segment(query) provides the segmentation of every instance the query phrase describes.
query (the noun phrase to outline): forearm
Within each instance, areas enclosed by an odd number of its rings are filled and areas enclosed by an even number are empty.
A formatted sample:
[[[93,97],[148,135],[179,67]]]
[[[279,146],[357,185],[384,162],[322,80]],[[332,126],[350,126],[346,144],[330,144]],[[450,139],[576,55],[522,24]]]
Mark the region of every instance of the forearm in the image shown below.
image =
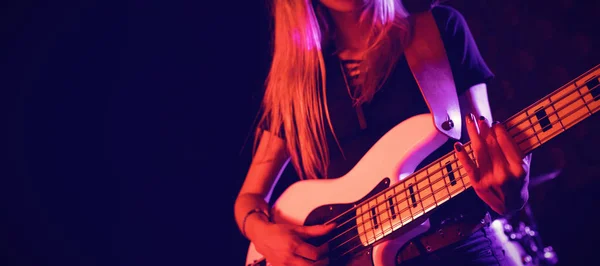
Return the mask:
[[[255,212],[249,215],[248,215],[252,210],[259,209],[268,213],[269,209],[269,206],[262,196],[258,194],[245,193],[239,195],[235,203],[234,214],[239,230],[251,241],[256,234],[254,234],[270,222],[266,216],[259,212]]]

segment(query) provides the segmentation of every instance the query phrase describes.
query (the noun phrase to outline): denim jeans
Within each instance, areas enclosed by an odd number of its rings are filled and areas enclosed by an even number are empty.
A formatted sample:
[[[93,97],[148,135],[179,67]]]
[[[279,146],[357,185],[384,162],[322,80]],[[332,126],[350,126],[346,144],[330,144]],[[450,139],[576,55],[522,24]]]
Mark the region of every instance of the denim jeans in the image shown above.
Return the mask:
[[[490,226],[486,226],[472,234],[471,236],[464,240],[428,254],[426,254],[403,262],[397,266],[439,266],[443,265],[478,266],[498,265],[507,266],[519,265],[512,260],[511,257],[507,255],[501,243]]]

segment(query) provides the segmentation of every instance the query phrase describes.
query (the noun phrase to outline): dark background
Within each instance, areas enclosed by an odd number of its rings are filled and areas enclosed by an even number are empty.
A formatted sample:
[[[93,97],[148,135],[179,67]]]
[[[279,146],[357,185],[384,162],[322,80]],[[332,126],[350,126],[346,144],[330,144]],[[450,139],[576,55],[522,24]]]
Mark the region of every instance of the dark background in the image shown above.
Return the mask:
[[[4,3],[0,20],[3,39],[2,76],[3,113],[7,115],[3,124],[6,171],[0,178],[0,265],[207,265],[209,261],[218,261],[220,265],[242,265],[248,245],[234,224],[232,206],[250,160],[251,139],[247,139],[257,110],[269,60],[269,17],[263,1],[244,1],[118,1],[41,2],[19,1]],[[483,55],[497,78],[490,85],[491,104],[497,119],[505,119],[599,63],[598,1],[451,0],[444,3],[458,9],[466,18]],[[600,118],[593,116],[534,152],[532,174],[539,176],[557,169],[563,170],[558,176],[532,188],[530,203],[545,243],[554,247],[562,265],[574,265],[595,257],[598,236],[595,217],[600,197],[595,189],[600,183],[599,130]]]

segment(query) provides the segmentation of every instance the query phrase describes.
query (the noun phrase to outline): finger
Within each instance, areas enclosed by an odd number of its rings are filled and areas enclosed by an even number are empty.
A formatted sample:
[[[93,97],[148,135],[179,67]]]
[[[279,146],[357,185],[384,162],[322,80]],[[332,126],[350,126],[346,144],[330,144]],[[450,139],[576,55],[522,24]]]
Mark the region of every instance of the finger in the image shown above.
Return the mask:
[[[326,257],[326,258],[320,260],[315,262],[313,265],[314,266],[324,266],[329,265],[329,258]]]
[[[524,157],[525,157],[522,151],[518,146],[512,137],[510,137],[504,126],[500,123],[496,123],[492,128],[498,142],[498,143],[506,157],[508,164],[521,166],[523,162]]]
[[[459,161],[460,162],[472,183],[480,181],[479,180],[478,169],[476,165],[472,159],[469,156],[463,145],[459,142],[456,142],[454,145],[455,150]]]
[[[489,121],[483,116],[479,116],[479,118],[477,124],[477,125],[479,129],[479,133],[482,137],[484,139],[490,134],[490,130],[491,126]]]
[[[481,198],[487,203],[491,206],[496,206],[499,204],[503,204],[503,195],[497,191],[496,187],[493,186],[493,181],[490,179],[483,178],[478,182],[471,185],[475,191],[479,196]]]
[[[302,226],[295,228],[295,232],[300,236],[304,238],[308,238],[322,236],[327,234],[332,231],[336,226],[335,222],[330,224],[324,225]]]
[[[284,263],[284,265],[297,266],[295,265],[308,266],[312,266],[313,264],[313,262],[302,257],[297,255],[292,255],[294,256],[290,256]]]
[[[304,242],[299,242],[294,251],[295,254],[304,258],[308,259],[312,261],[315,261],[321,258],[323,254],[323,250]]]
[[[466,125],[468,134],[471,141],[471,145],[474,155],[474,157],[480,169],[490,169],[490,160],[486,149],[486,145],[484,140],[480,134],[479,129],[477,123],[473,114],[469,114],[466,118]]]
[[[479,124],[480,126],[480,131],[487,133],[483,134],[481,135],[485,138],[486,146],[490,160],[495,173],[501,174],[504,170],[505,171],[508,164],[507,160],[502,150],[497,141],[496,136],[494,132],[491,128],[487,120],[481,115]]]

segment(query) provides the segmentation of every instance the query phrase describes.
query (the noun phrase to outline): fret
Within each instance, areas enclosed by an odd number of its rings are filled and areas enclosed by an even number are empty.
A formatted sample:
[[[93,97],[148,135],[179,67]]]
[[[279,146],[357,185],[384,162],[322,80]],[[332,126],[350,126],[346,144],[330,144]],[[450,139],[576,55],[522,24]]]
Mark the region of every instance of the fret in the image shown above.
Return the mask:
[[[427,178],[427,175],[425,171],[421,171],[414,174],[415,178],[415,184],[414,189],[418,199],[419,204],[418,208],[413,211],[415,215],[421,215],[436,206],[432,196],[431,190],[429,188],[429,182]]]
[[[420,195],[417,184],[418,178],[417,180],[417,175],[411,175],[405,178],[408,190],[407,193],[409,193],[410,208],[412,218],[415,219],[420,216],[423,215],[423,209],[421,204],[420,203]]]
[[[543,142],[542,140],[546,139],[546,140],[562,132],[563,129],[560,123],[560,118],[553,105],[551,99],[553,97],[547,97],[534,105],[529,108],[526,112],[529,116],[530,123],[532,123],[535,136],[538,142],[533,148],[540,146]],[[558,93],[553,96],[561,97],[565,94],[563,93]]]
[[[471,143],[470,142],[465,144],[464,143],[463,147],[471,159],[474,160],[476,159],[473,152]]]
[[[368,204],[363,204],[361,210],[364,214],[365,218],[365,222],[364,226],[366,227],[366,235],[368,240],[372,242],[376,240],[375,230],[374,229],[374,225],[372,221],[372,214],[370,210],[371,208],[369,202],[366,203]]]
[[[362,232],[361,230],[361,226],[357,227],[363,243],[374,243],[376,238],[374,233],[372,220],[369,202],[360,205],[357,211],[358,212],[360,213],[362,228]]]
[[[417,184],[417,188],[419,192],[419,196],[421,203],[421,207],[425,213],[436,207],[437,203],[434,198],[432,191],[429,177],[426,171],[421,171],[416,173],[416,180],[420,180]]]
[[[546,112],[547,109],[543,106],[541,106],[533,112],[535,115],[535,119],[537,119],[537,122],[533,122],[534,126],[534,129],[541,132],[541,133],[545,133],[547,131],[553,130],[557,129],[553,126],[558,119],[551,121],[549,120],[555,116],[556,115],[551,112]],[[537,127],[541,128],[541,131],[540,131]],[[539,133],[538,135],[538,139],[540,137]]]
[[[414,186],[411,182],[408,186],[408,190],[411,203],[409,204],[413,207],[411,208],[415,208],[419,205],[417,205],[416,193],[414,191]]]
[[[400,222],[400,226],[404,225],[403,224],[400,214],[399,202],[402,200],[397,199],[403,194],[398,195],[397,189],[396,191],[397,186],[394,186],[392,190],[390,191],[394,191],[387,196],[392,199],[392,201],[394,204],[394,208],[393,219],[395,222],[398,221]]]
[[[408,187],[406,182],[403,182],[399,184],[398,188],[398,192],[396,196],[394,198],[397,206],[399,219],[402,224],[405,224],[411,221],[412,221],[412,214],[410,210],[410,204],[409,202],[410,198],[408,195]]]
[[[365,237],[365,241],[362,242],[372,243],[374,241],[370,240],[369,239],[369,235],[368,235],[371,231],[367,229],[367,223],[364,221],[367,220],[368,222],[368,215],[366,220],[364,215],[362,216],[361,217],[361,223],[363,231],[361,233],[359,229],[359,234],[361,234],[364,239]],[[362,209],[361,207],[361,211],[363,211]],[[365,213],[367,212],[362,212]],[[360,228],[359,226],[358,228]]]
[[[449,183],[447,180],[450,176],[449,176],[444,163],[442,159],[441,161],[440,159],[439,164],[441,170],[440,171],[441,174],[440,177],[443,181],[443,184],[448,194],[447,194],[449,198],[452,198],[452,196],[450,192]]]
[[[389,222],[390,218],[388,214],[389,211],[385,194],[375,198],[375,204],[372,208],[374,211],[376,217],[377,218],[373,220],[376,222],[376,229],[380,229],[379,230],[378,238],[383,237],[388,234],[391,229]]]
[[[412,220],[412,216],[408,215],[406,209],[403,213],[402,208],[403,204],[398,203],[407,201],[404,193],[397,194],[396,187],[394,187],[391,189],[369,201],[362,204],[357,211],[361,218],[362,226],[358,227],[361,242],[365,245],[367,245],[379,240],[395,230],[403,226],[402,215],[405,219]]]
[[[361,241],[365,246],[370,244],[374,242],[373,240],[369,238],[369,234],[370,230],[368,230],[366,221],[368,221],[368,213],[364,211],[364,207],[365,205],[364,204],[357,208],[357,217],[361,217],[356,219],[357,227],[358,234]]]
[[[569,93],[568,95],[566,90],[562,90],[562,91],[555,95],[548,97],[553,113],[555,113],[558,119],[559,124],[563,132],[567,129],[564,127],[563,120],[565,119],[566,115],[560,115],[562,114],[558,111],[562,111],[558,104],[563,101],[563,98],[567,98],[569,96],[575,95],[575,93]],[[557,97],[558,94],[559,94],[562,93],[561,95],[564,95],[564,97]]]
[[[422,178],[424,177],[421,173],[417,173],[413,175],[412,174],[409,178],[409,179],[408,183],[413,185],[409,186],[409,192],[411,195],[411,202],[412,212],[413,218],[416,218],[424,214],[424,209],[422,200],[424,197],[423,193],[426,193],[419,189],[418,181]]]
[[[459,180],[459,186],[461,186],[463,191],[467,189],[467,184],[469,180],[468,179],[468,175],[462,164],[457,158],[457,166],[460,168],[455,172],[457,177]]]
[[[387,202],[388,202],[384,195],[380,196],[382,197],[377,197],[383,199],[380,201],[376,200],[376,206],[378,222],[378,226],[382,237],[388,234],[388,233],[391,229],[391,226],[388,205],[387,207]]]
[[[395,186],[393,189],[386,192],[386,201],[388,206],[388,210],[390,221],[397,219],[397,209],[396,211],[397,206],[395,201],[394,194],[393,194],[395,191]]]
[[[394,228],[394,223],[396,223],[395,219],[398,217],[394,214],[395,212],[395,204],[393,200],[393,196],[391,197],[387,197],[386,195],[386,204],[383,206],[387,205],[387,212],[384,212],[383,216],[386,217],[381,219],[384,221],[388,220],[389,224],[388,226],[392,231]]]
[[[452,161],[451,163],[450,161],[445,163],[446,174],[448,177],[448,181],[450,184],[450,186],[456,186],[457,184],[456,178],[454,170],[456,167],[453,168],[452,165]],[[450,194],[452,194],[451,192]]]
[[[445,168],[442,163],[442,161],[439,161],[440,169],[441,169],[440,172],[441,173],[440,177],[443,181],[443,186],[445,187],[448,197],[451,198],[452,196],[449,189],[447,179],[448,179],[448,175],[444,168]]]
[[[450,156],[449,155],[449,160],[453,162],[451,165],[451,169],[453,172],[454,177],[456,180],[456,185],[452,187],[451,192],[451,194],[453,197],[459,194],[465,190],[466,190],[466,187],[464,183],[464,179],[467,178],[466,172],[465,175],[461,174],[461,170],[464,171],[464,169],[462,169],[455,152],[452,152]]]
[[[531,150],[536,147],[539,142],[531,122],[528,118],[528,112],[521,112],[515,116],[505,123],[505,125],[508,130],[509,135],[513,137],[514,141],[518,144],[522,151],[526,151]]]
[[[590,90],[590,93],[594,100],[595,101],[596,101],[600,100],[600,90],[593,90],[596,88],[600,85],[600,82],[598,78],[594,78],[592,79],[586,83],[586,87]]]
[[[584,87],[586,88],[578,88],[577,91],[581,100],[585,106],[587,110],[589,115],[591,115],[593,113],[588,104],[585,100],[584,95],[582,92],[582,89],[585,89],[586,94],[588,90],[587,88],[589,87]],[[573,83],[572,86],[575,87],[577,86]]]
[[[444,167],[441,163],[441,161],[439,161],[428,169],[432,181],[431,185],[434,195],[435,199],[439,205],[450,199],[449,191],[445,183],[445,179],[448,178],[444,176]]]
[[[599,83],[600,69],[596,69],[595,71],[579,79],[576,83],[579,88],[579,92],[583,95],[583,98],[587,104],[587,106],[590,110],[591,113],[594,113],[600,109],[600,88]]]
[[[463,181],[463,187],[466,189],[470,187],[470,181],[468,178],[466,170],[465,171],[464,167],[461,167],[459,171],[460,175],[464,177],[460,179]],[[472,160],[477,164],[477,162],[475,159],[474,153],[472,151],[472,147],[470,143],[468,143],[463,146],[463,147],[471,159]]]
[[[380,197],[376,197],[373,204],[372,205],[373,201],[370,201],[369,204],[369,208],[371,211],[371,215],[372,227],[375,229],[381,229],[380,222],[380,217],[378,217],[379,211],[378,209],[380,206],[378,199]]]
[[[437,199],[436,199],[432,184],[431,180],[431,176],[429,172],[429,168],[425,168],[425,171],[424,171],[426,174],[429,187],[430,190],[432,195],[431,197],[433,200],[435,204],[435,208],[436,207],[439,205]]]
[[[530,126],[529,126],[533,131],[533,135],[528,137],[538,141],[537,142],[531,149],[533,149],[540,146],[541,144],[540,137],[539,139],[538,132],[536,126],[538,126],[537,119],[533,118],[534,116],[528,111],[524,112],[527,114],[527,119],[528,121]]]
[[[356,208],[356,222],[360,240],[363,245],[367,246],[381,239],[397,229],[406,225],[471,187],[470,180],[464,167],[458,162],[456,152],[451,152],[432,163],[421,170],[409,175],[399,183]],[[508,119],[504,124],[510,134],[518,144],[519,148],[525,153],[529,152],[593,114],[600,109],[600,65],[599,65]],[[478,164],[474,157],[471,142],[462,145],[470,158]]]
[[[549,99],[553,104],[554,111],[559,119],[557,126],[561,127],[562,131],[564,131],[586,118],[590,115],[589,110],[584,100],[582,99],[580,90],[576,87],[574,83],[570,83],[559,90],[550,96]],[[542,136],[542,143],[544,143],[560,133],[562,132],[554,132],[554,134],[549,134],[545,136]]]
[[[407,198],[407,209],[409,213],[411,221],[412,219],[413,221],[416,217],[413,215],[412,208],[414,207],[416,200],[413,193],[413,185],[410,181],[412,180],[406,180],[408,181],[403,183],[406,185],[404,192],[406,194]]]
[[[528,152],[539,146],[586,118],[592,113],[600,109],[600,97],[595,98],[587,86],[596,86],[596,82],[600,83],[597,76],[600,75],[600,68],[593,71],[578,79],[578,81],[567,84],[508,120],[505,124],[508,131],[524,152]]]
[[[450,198],[454,197],[463,191],[464,191],[463,186],[459,185],[458,180],[460,177],[458,171],[454,171],[459,167],[453,153],[449,156],[445,156],[440,162],[443,166],[442,173],[444,177],[446,187]]]

